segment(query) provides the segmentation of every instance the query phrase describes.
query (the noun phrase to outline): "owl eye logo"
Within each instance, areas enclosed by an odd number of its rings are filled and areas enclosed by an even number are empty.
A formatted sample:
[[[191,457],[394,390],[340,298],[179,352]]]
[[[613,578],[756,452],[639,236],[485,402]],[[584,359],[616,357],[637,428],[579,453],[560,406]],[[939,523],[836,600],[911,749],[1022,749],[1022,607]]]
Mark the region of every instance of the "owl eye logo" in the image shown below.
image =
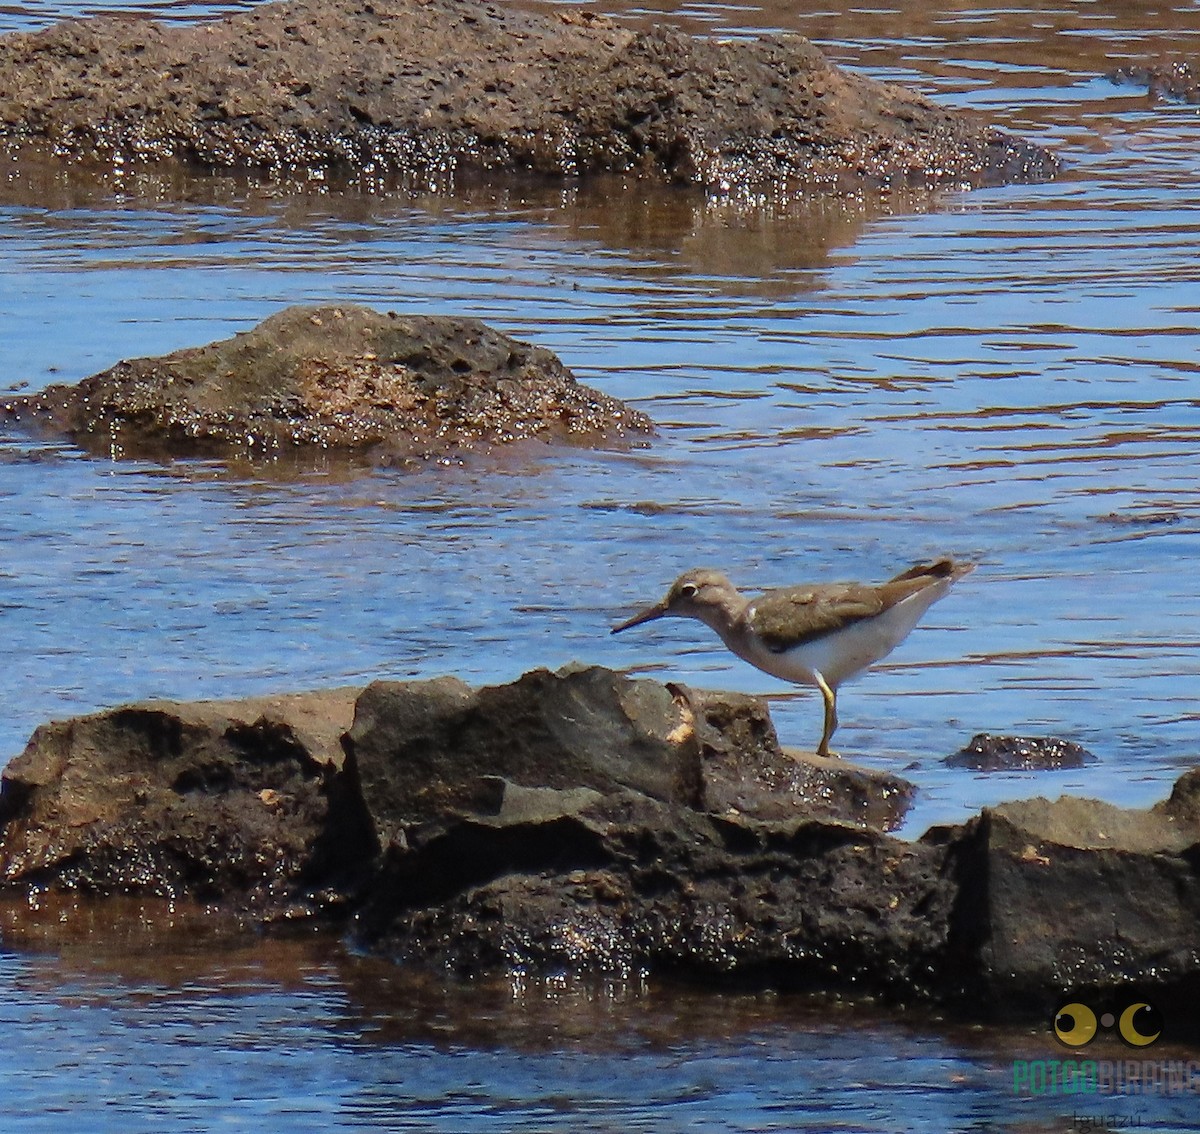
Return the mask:
[[[1055,1016],[1053,1026],[1054,1033],[1057,1039],[1068,1047],[1078,1048],[1088,1045],[1094,1038],[1097,1033],[1099,1021],[1094,1011],[1084,1003],[1072,1001],[1061,1006]]]
[[[1162,1033],[1162,1021],[1157,1009],[1147,1002],[1139,1001],[1125,1007],[1118,1019],[1118,1032],[1123,1042],[1136,1047],[1145,1047],[1154,1043]]]
[[[1055,1037],[1068,1048],[1078,1049],[1090,1044],[1102,1030],[1115,1030],[1122,1042],[1131,1047],[1144,1048],[1154,1043],[1161,1035],[1163,1028],[1162,1018],[1157,1008],[1147,1001],[1135,998],[1121,1004],[1117,1010],[1090,1002],[1085,997],[1072,997],[1062,1003],[1055,1014],[1052,1027]]]

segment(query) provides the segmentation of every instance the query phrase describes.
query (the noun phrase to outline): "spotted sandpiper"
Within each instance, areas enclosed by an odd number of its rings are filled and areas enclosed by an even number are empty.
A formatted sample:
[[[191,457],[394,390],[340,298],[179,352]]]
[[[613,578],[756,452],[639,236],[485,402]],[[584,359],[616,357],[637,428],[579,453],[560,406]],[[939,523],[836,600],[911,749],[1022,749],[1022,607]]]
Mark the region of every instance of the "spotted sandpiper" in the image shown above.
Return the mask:
[[[889,654],[907,636],[927,609],[974,567],[946,557],[914,566],[879,585],[848,583],[796,586],[771,590],[753,599],[742,595],[722,573],[706,569],[688,571],[676,580],[663,600],[611,629],[613,634],[662,617],[695,618],[715,630],[729,650],[762,671],[787,681],[816,686],[824,699],[824,727],[817,755],[830,756],[829,743],[838,723],[836,701],[839,685]]]

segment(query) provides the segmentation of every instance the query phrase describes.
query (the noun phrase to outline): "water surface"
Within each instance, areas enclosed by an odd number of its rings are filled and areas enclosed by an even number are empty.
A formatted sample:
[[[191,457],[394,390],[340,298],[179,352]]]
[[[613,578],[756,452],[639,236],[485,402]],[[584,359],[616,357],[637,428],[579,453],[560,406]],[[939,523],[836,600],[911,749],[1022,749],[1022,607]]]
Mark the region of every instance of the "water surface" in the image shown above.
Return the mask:
[[[786,28],[814,37],[839,61],[913,86],[1056,148],[1067,170],[1054,184],[963,193],[804,202],[655,194],[644,187],[472,188],[455,197],[353,191],[135,172],[107,177],[10,163],[0,169],[0,385],[74,381],[119,359],[211,342],[294,302],[363,302],[390,310],[474,315],[557,351],[582,379],[641,406],[661,425],[653,447],[628,453],[549,452],[475,465],[352,478],[331,467],[290,482],[269,469],[95,461],[59,444],[0,439],[0,609],[8,664],[0,675],[0,760],[16,753],[40,721],[138,698],[223,696],[449,673],[488,683],[577,659],[700,684],[769,693],[784,743],[811,746],[820,728],[820,703],[732,660],[698,625],[666,623],[610,639],[607,628],[693,565],[716,564],[748,588],[838,578],[880,579],[923,557],[950,551],[980,564],[888,661],[842,694],[838,746],[849,757],[910,775],[922,790],[908,834],[1003,798],[1071,792],[1138,806],[1160,799],[1200,750],[1200,639],[1194,569],[1200,547],[1198,346],[1200,114],[1103,78],[1119,62],[1175,58],[1192,51],[1200,21],[1193,3],[1056,2],[827,5],[606,6],[618,19],[670,21],[723,36]],[[709,1023],[630,1040],[630,1023],[675,1001],[620,1000],[600,1020],[638,1070],[613,1086],[613,1058],[590,1048],[527,1052],[506,1033],[491,1048],[449,1011],[442,1043],[343,1020],[363,969],[319,956],[284,983],[260,957],[243,986],[227,969],[206,980],[139,978],[62,959],[58,949],[0,953],[6,1034],[18,1035],[3,1082],[21,1093],[21,1129],[56,1129],[48,1101],[65,1096],[101,1130],[198,1129],[270,1119],[280,1129],[929,1129],[1070,1129],[1070,1107],[1018,1105],[1003,1089],[1004,1061],[926,1023],[910,1031],[875,1021],[815,1031],[787,1006],[724,1030],[728,1006],[700,1003]],[[1086,745],[1100,760],[1086,771],[981,777],[938,762],[983,731],[1058,735]],[[10,4],[0,14],[1,32],[117,5]],[[1199,1112],[1163,1104],[1144,1124],[1184,1130]],[[135,10],[193,19],[228,7],[135,5]],[[557,1029],[514,999],[519,1032]]]
[[[1064,1058],[1065,1051],[1035,1031],[971,1030],[919,1013],[882,1016],[871,1011],[774,993],[752,994],[656,984],[513,978],[464,983],[346,954],[324,939],[270,940],[208,953],[182,919],[173,927],[129,910],[120,941],[97,945],[95,919],[60,906],[55,953],[0,949],[0,1017],[7,1047],[0,1074],[5,1090],[6,1130],[57,1132],[65,1127],[126,1134],[171,1130],[394,1131],[457,1134],[462,1131],[599,1132],[924,1131],[1061,1131],[1087,1128],[1076,1116],[1167,1131],[1195,1129],[1195,1096],[1036,1096],[1021,1086],[1015,1067]],[[1099,1042],[1088,1051],[1096,1060],[1124,1060],[1128,1049]],[[1163,1060],[1187,1060],[1193,1053],[1159,1044],[1154,1051]]]

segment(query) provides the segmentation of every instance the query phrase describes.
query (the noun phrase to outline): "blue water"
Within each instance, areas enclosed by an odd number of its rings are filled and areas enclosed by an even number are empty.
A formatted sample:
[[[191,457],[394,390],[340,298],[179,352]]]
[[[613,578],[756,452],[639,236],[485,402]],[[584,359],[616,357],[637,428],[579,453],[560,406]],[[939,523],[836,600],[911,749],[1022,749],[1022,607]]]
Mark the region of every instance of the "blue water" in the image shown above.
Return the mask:
[[[717,993],[681,987],[512,979],[461,984],[342,954],[327,943],[269,941],[212,955],[134,934],[121,955],[69,946],[57,956],[0,951],[0,1018],[8,1051],[2,1068],[6,1130],[55,1132],[67,1128],[120,1132],[244,1130],[329,1131],[655,1131],[1038,1131],[1082,1128],[1073,1116],[1122,1120],[1160,1131],[1195,1129],[1196,1096],[1032,1094],[1030,1064],[1062,1061],[1066,1053],[1036,1033],[971,1033],[927,1017],[896,1018],[774,994]],[[1096,1060],[1124,1060],[1127,1050],[1088,1050]],[[1186,1060],[1188,1052],[1154,1049],[1163,1060]]]
[[[804,2],[784,6],[706,5],[616,13],[737,35],[777,27],[812,34],[839,60],[909,84],[1057,148],[1068,168],[1055,184],[919,197],[767,202],[662,196],[640,186],[543,192],[478,186],[455,198],[246,184],[235,179],[0,166],[0,386],[76,380],[125,357],[160,353],[232,334],[290,303],[331,301],[475,316],[557,351],[582,379],[641,406],[661,427],[646,451],[525,453],[468,466],[352,477],[333,466],[290,480],[277,469],[95,460],[62,445],[0,437],[1,762],[44,720],[147,697],[217,697],[449,673],[485,683],[577,659],[695,683],[769,694],[784,743],[811,747],[820,727],[819,703],[734,661],[695,624],[662,624],[610,639],[606,630],[692,565],[715,564],[748,588],[833,578],[882,579],[912,561],[949,550],[980,564],[885,664],[842,692],[838,748],[854,760],[910,775],[921,790],[906,835],[1003,799],[1069,792],[1140,806],[1161,798],[1200,751],[1200,646],[1193,565],[1199,556],[1200,114],[1101,78],[1115,60],[1187,54],[1200,26],[1196,5],[1047,2],[862,5],[851,11]],[[1153,1130],[1200,1129],[1192,1099],[1114,1100],[1108,1110],[1012,1096],[1011,1060],[1036,1057],[1042,1038],[971,1036],[936,1023],[821,1014],[786,998],[698,998],[673,990],[445,990],[337,952],[259,942],[238,959],[167,940],[141,968],[123,947],[29,942],[9,926],[0,955],[0,1130],[467,1130],[1083,1130],[1071,1115],[1136,1118]],[[1057,735],[1085,744],[1100,760],[1082,772],[982,777],[940,766],[977,731]],[[0,32],[113,5],[22,4],[0,11]],[[190,4],[160,9],[181,18],[225,9]]]

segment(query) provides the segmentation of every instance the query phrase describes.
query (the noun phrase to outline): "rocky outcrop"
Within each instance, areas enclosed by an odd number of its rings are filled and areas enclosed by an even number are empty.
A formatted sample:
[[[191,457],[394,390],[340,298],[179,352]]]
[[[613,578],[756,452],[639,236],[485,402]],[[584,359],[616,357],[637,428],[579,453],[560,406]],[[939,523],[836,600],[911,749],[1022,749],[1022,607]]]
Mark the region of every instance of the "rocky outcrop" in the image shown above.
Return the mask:
[[[867,827],[857,803],[839,811],[829,785],[840,777],[826,766],[813,771],[781,751],[762,705],[750,698],[617,679],[606,669],[528,674],[512,686],[473,691],[453,681],[439,684],[433,697],[411,684],[378,684],[363,691],[346,744],[382,851],[378,875],[357,919],[359,940],[396,957],[449,964],[467,973],[502,967],[536,971],[583,970],[626,975],[640,969],[745,976],[799,983],[861,979],[868,986],[908,987],[921,980],[936,933],[916,910],[939,902],[936,857]],[[815,908],[810,895],[832,883],[845,901]],[[758,770],[734,790],[736,762],[754,759]],[[880,787],[895,793],[897,781],[883,776]],[[850,770],[849,777],[860,785],[866,773]]]
[[[4,771],[0,793],[0,877],[7,888],[47,887],[98,894],[144,893],[234,907],[257,921],[332,914],[350,903],[365,904],[377,935],[431,894],[441,897],[516,870],[576,869],[597,847],[594,828],[616,823],[603,839],[637,845],[652,824],[665,839],[675,823],[702,827],[717,856],[740,823],[748,832],[812,822],[870,842],[875,819],[898,823],[908,799],[903,781],[826,761],[811,766],[780,749],[764,705],[752,698],[635,681],[596,667],[535,672],[509,685],[476,689],[450,678],[228,702],[139,704],[43,726]],[[735,787],[736,762],[752,758],[757,772]],[[417,879],[396,890],[396,876]]]
[[[473,0],[286,0],[190,27],[129,18],[95,17],[0,39],[0,137],[46,143],[61,153],[123,161],[179,158],[208,166],[354,173],[374,179],[399,174],[433,186],[474,170],[575,178],[601,172],[634,173],[717,189],[812,184],[861,187],[865,183],[975,184],[1047,178],[1057,169],[1047,152],[911,92],[838,70],[807,40],[791,35],[719,42],[659,27],[639,32],[578,9],[543,15]]]
[[[1079,799],[1035,800],[988,809],[962,827],[936,829],[914,842],[894,838],[875,821],[897,822],[910,789],[900,780],[781,750],[764,706],[753,698],[635,680],[598,668],[572,667],[557,673],[535,671],[508,685],[474,689],[453,678],[226,703],[137,705],[42,727],[4,773],[0,799],[0,890],[160,896],[234,912],[256,924],[312,918],[340,921],[361,947],[401,960],[464,972],[663,974],[940,1004],[975,1019],[1025,1018],[1050,1023],[1065,991],[1148,992],[1175,1039],[1196,1034],[1200,1003],[1200,769],[1183,776],[1169,801],[1142,812]]]
[[[101,895],[141,894],[227,905],[266,920],[322,913],[341,903],[356,873],[373,853],[358,800],[346,790],[340,736],[352,719],[356,690],[332,690],[318,693],[196,704],[146,703],[41,726],[0,779],[0,885],[28,889],[57,888]]]
[[[23,427],[65,436],[90,451],[103,455],[154,457],[204,455],[258,459],[321,454],[366,455],[378,463],[413,465],[519,443],[628,444],[652,431],[645,415],[579,383],[549,350],[517,341],[475,320],[435,316],[404,316],[345,305],[288,308],[235,338],[161,357],[126,361],[70,387],[54,385],[37,394],[10,398],[0,405],[0,415]]]
[[[956,880],[958,895],[947,953],[947,989],[958,999],[998,1015],[1027,1015],[1050,1020],[1064,993],[1087,988],[1094,995],[1135,988],[1150,996],[1169,1021],[1165,1030],[1175,1038],[1200,1034],[1200,785],[1200,769],[1194,769],[1179,779],[1169,799],[1147,810],[1125,810],[1100,801],[1063,797],[1056,801],[1036,799],[989,808],[963,828],[926,836],[931,844],[945,839],[948,871]]]

